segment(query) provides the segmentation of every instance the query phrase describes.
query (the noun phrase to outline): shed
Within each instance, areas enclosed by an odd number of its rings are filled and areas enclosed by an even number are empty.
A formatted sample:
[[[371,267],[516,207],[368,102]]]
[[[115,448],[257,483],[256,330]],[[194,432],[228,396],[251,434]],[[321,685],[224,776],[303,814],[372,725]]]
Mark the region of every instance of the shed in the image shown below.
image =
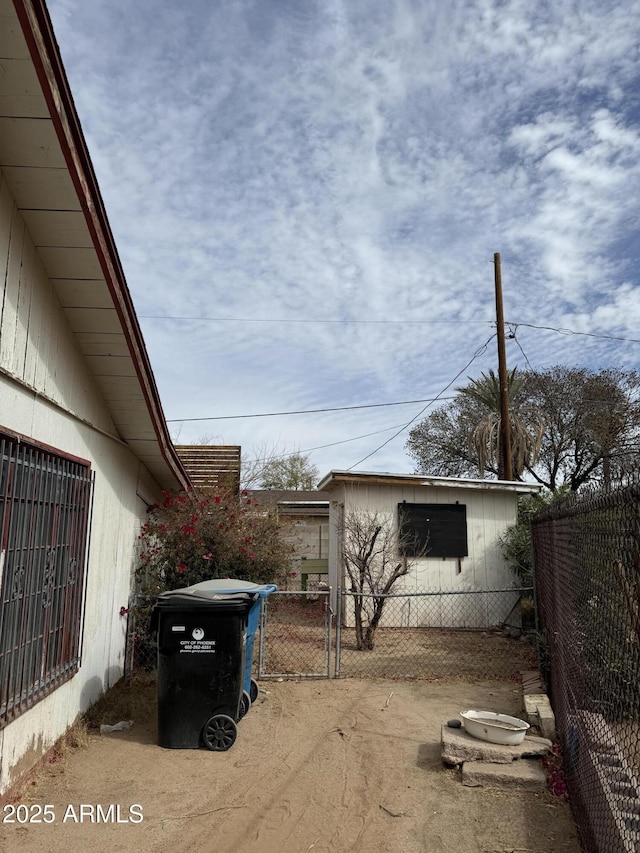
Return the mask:
[[[408,556],[411,566],[409,573],[399,580],[394,592],[430,594],[429,608],[407,608],[396,625],[427,627],[484,627],[493,621],[489,616],[486,597],[477,594],[510,590],[516,587],[516,577],[501,553],[498,539],[517,519],[517,501],[520,496],[538,492],[541,487],[536,484],[492,480],[434,477],[420,475],[332,470],[320,481],[319,488],[330,494],[329,539],[329,581],[332,591],[346,589],[343,555],[344,520],[351,514],[377,512],[397,530],[402,523],[416,547]],[[514,605],[514,596],[504,595],[504,617]],[[388,615],[386,625],[391,626]]]

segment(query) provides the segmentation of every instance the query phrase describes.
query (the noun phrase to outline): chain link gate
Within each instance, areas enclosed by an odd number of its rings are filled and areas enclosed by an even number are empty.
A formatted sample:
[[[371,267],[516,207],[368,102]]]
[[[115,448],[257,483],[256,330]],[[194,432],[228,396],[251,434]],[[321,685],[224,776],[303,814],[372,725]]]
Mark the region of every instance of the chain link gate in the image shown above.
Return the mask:
[[[333,614],[330,605],[330,591],[278,591],[270,594],[268,600],[263,598],[260,619],[257,675],[259,679],[288,678],[331,678]]]
[[[335,640],[335,677],[416,678],[434,679],[448,678],[513,680],[520,672],[537,668],[532,588],[511,588],[495,590],[398,592],[384,595],[362,594],[341,590],[337,597]],[[376,604],[382,601],[382,617],[373,637],[373,648],[366,648],[366,628],[357,637],[355,607],[362,606],[366,624],[372,618]]]

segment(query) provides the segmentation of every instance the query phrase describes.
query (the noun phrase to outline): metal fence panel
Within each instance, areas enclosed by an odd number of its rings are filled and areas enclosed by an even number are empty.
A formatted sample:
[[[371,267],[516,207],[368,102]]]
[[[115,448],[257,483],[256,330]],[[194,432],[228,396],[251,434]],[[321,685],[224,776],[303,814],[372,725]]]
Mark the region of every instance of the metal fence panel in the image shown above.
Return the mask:
[[[611,494],[591,492],[537,514],[532,523],[541,644],[541,659],[548,681],[559,735],[563,746],[567,782],[572,806],[585,851],[592,853],[636,853],[640,848],[640,485],[636,482]]]
[[[532,590],[509,589],[503,590],[456,592],[426,591],[409,594],[402,592],[385,596],[360,596],[345,590],[338,596],[335,676],[411,678],[515,679],[520,671],[537,668],[536,652],[532,642],[533,626],[522,625],[520,604],[522,599],[532,594]],[[362,597],[366,606],[373,598],[384,599],[383,619],[375,634],[373,649],[358,648],[353,612],[354,606]]]

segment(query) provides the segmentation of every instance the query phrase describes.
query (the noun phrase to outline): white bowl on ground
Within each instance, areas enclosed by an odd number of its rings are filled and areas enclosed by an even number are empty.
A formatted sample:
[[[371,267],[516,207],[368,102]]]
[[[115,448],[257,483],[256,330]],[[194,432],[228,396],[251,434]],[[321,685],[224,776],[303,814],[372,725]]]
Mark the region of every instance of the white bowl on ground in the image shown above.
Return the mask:
[[[465,731],[472,736],[482,740],[498,744],[512,745],[522,743],[527,731],[531,727],[528,723],[518,718],[503,714],[487,711],[466,710],[459,715],[463,718]]]

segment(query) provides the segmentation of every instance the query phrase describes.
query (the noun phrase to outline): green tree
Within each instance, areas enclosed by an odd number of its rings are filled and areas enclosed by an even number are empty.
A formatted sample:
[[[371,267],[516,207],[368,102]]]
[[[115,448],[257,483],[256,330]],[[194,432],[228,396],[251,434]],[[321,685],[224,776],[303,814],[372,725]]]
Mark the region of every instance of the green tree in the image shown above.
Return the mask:
[[[149,663],[155,660],[154,647],[150,633],[150,618],[157,596],[165,591],[188,586],[205,580],[228,577],[260,583],[272,582],[282,584],[290,568],[291,546],[279,536],[279,523],[273,507],[259,505],[244,491],[239,498],[236,493],[168,492],[164,492],[162,503],[149,508],[147,521],[142,525],[139,537],[139,557],[136,575],[138,597],[133,610],[136,644],[140,660]]]
[[[308,457],[300,453],[294,453],[282,458],[273,458],[265,463],[258,476],[259,486],[263,489],[304,490],[315,490],[319,477],[319,472],[317,467],[311,463]]]
[[[190,492],[165,492],[162,504],[151,507],[139,536],[140,545],[137,578],[140,591],[151,595],[214,578],[229,577],[261,583],[282,580],[288,571],[291,549],[278,535],[279,528],[276,514],[268,507],[258,506],[244,491],[240,498],[232,494],[208,495]]]
[[[568,488],[564,487],[554,493],[546,492],[523,496],[518,500],[518,510],[516,523],[507,528],[503,535],[499,539],[499,544],[507,562],[518,577],[523,587],[531,587],[533,583],[533,556],[531,530],[531,518],[538,512],[556,502],[564,499],[569,493]]]
[[[600,482],[609,485],[620,481],[637,456],[640,439],[640,377],[637,372],[608,369],[596,372],[585,369],[558,366],[544,371],[528,371],[517,375],[518,387],[514,390],[511,414],[519,418],[539,445],[537,454],[521,454],[525,461],[517,479],[527,476],[554,492],[566,485],[573,492],[588,482]],[[435,411],[411,430],[407,444],[408,454],[415,460],[417,473],[445,476],[476,476],[480,472],[498,475],[497,457],[489,451],[481,458],[477,444],[469,439],[476,430],[479,437],[490,438],[496,414],[488,411],[487,402],[472,384],[460,391],[454,400]]]
[[[483,414],[469,433],[469,446],[478,463],[479,475],[483,477],[487,466],[497,473],[499,478],[504,479],[505,475],[500,384],[498,376],[491,369],[488,374],[482,374],[480,379],[471,379],[469,385],[455,389],[478,405]],[[539,453],[544,421],[540,413],[532,406],[522,401],[525,378],[517,375],[517,367],[507,374],[507,395],[509,414],[510,437],[513,477],[520,479],[527,465],[535,462]]]

